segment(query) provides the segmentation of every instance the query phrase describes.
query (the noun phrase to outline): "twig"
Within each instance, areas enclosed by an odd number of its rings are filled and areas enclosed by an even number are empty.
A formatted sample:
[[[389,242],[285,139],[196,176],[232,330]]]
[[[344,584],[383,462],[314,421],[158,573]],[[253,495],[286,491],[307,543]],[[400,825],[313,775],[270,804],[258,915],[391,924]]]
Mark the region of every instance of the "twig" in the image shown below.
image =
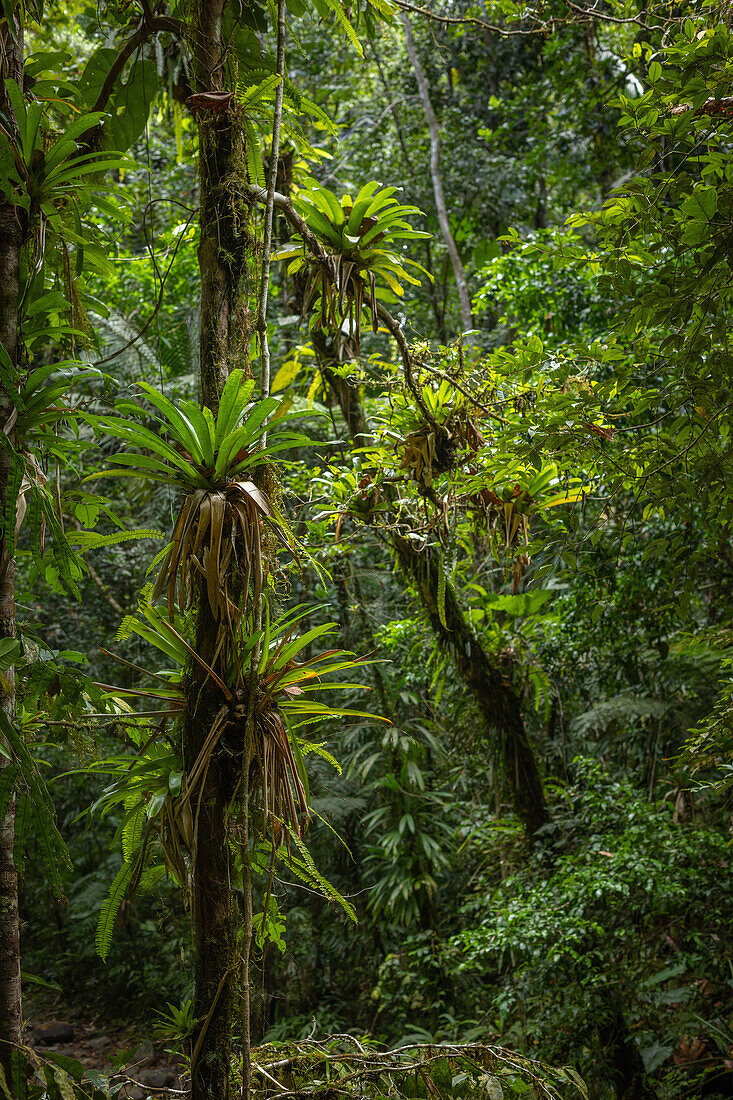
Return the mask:
[[[271,1082],[279,1089],[284,1092],[288,1091],[285,1086],[267,1072],[268,1070],[256,1063],[252,1062],[251,1065],[251,1069],[260,1073]],[[278,1063],[279,1066],[284,1063]]]
[[[508,420],[497,413],[492,412],[489,406],[479,400],[454,377],[428,364],[420,363],[421,366],[430,374],[445,380],[451,384],[465,396],[478,408],[482,410],[485,414],[503,425],[509,424]]]
[[[548,35],[559,27],[569,24],[580,25],[597,21],[626,25],[635,25],[648,30],[651,24],[638,17],[619,17],[595,8],[585,8],[569,0],[565,0],[566,6],[574,15],[570,18],[562,18],[551,16],[544,20],[537,20],[533,26],[525,28],[517,27],[513,28],[492,23],[475,16],[444,16],[412,3],[407,0],[395,0],[396,6],[402,11],[408,11],[445,26],[458,26],[473,25],[492,32],[502,37]],[[667,24],[680,23],[682,19],[668,16],[663,21]]]
[[[420,410],[432,427],[437,431],[441,428],[434,416],[425,403],[419,388],[414,378],[413,369],[413,363],[406,338],[398,322],[389,312],[383,304],[377,302],[377,315],[396,342],[401,356],[406,383],[414,399]]]
[[[140,1081],[125,1073],[112,1075],[116,1078],[142,1089],[147,1093],[152,1087]],[[168,1095],[175,1096],[183,1096],[188,1097],[191,1092],[187,1089],[176,1089],[169,1086],[156,1086],[155,1090],[156,1094],[162,1092]]]

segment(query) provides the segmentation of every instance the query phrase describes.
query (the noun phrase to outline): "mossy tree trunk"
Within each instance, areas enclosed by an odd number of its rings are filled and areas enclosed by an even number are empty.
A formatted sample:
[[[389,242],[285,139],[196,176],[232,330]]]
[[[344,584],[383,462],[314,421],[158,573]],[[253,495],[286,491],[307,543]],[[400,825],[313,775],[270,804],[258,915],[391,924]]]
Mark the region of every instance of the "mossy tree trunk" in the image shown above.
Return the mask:
[[[459,675],[476,700],[491,743],[497,744],[497,753],[510,794],[514,811],[522,822],[527,836],[531,838],[549,819],[539,768],[523,719],[522,700],[511,679],[511,667],[495,656],[487,654],[468,622],[451,585],[446,582],[443,615],[441,616],[438,599],[441,564],[435,553],[429,550],[418,552],[407,539],[393,533],[392,541],[402,572],[413,584],[427,613],[433,631],[453,657]]]
[[[0,825],[0,1062],[9,1080],[9,1063],[12,1046],[21,1040],[20,928],[18,910],[18,886],[14,858],[15,800],[12,796]],[[3,200],[0,204],[0,341],[12,364],[18,363],[18,314],[21,252],[26,230],[25,215],[20,207]],[[15,441],[12,429],[13,401],[5,388],[0,387],[0,431],[4,431],[6,439],[0,449],[0,516],[14,516],[18,501],[9,499],[15,491],[12,447]],[[10,35],[7,20],[0,24],[0,100],[6,119],[14,116],[4,94],[5,80],[10,77],[23,87],[23,28],[17,13],[15,35]],[[14,576],[15,572],[14,556],[9,544],[13,539],[13,531],[0,534],[0,639],[16,637]],[[14,675],[11,667],[4,674],[0,687],[0,708],[12,721],[15,709]],[[0,768],[7,767],[8,761],[0,755]]]
[[[227,376],[233,367],[246,367],[251,324],[246,287],[249,241],[250,208],[244,200],[243,138],[233,101],[225,92],[225,49],[222,29],[226,0],[201,0],[192,29],[196,66],[196,93],[203,97],[202,105],[196,107],[199,139],[200,239],[198,252],[201,286],[200,379],[202,404],[216,413]],[[196,823],[192,875],[196,968],[195,1011],[199,1024],[194,1040],[197,1049],[192,1074],[192,1100],[224,1100],[230,1096],[231,1039],[237,974],[230,837],[228,825],[229,805],[236,780],[232,756],[220,747],[214,748],[192,808]],[[186,770],[190,770],[199,756],[223,699],[217,686],[200,665],[193,661],[187,675],[188,706],[183,729],[183,753]],[[226,676],[218,651],[219,625],[203,592],[197,610],[195,647],[201,658],[225,680]]]
[[[549,819],[540,771],[524,722],[521,697],[512,681],[510,667],[494,655],[486,652],[471,627],[450,584],[446,583],[444,613],[441,617],[438,601],[440,562],[436,554],[428,550],[418,551],[410,541],[393,530],[389,535],[401,572],[415,588],[428,616],[432,630],[453,657],[457,672],[476,700],[491,743],[496,745],[514,810],[530,839]],[[321,334],[316,334],[314,345],[325,380],[331,385],[353,443],[361,447],[370,441],[371,433],[362,406],[358,389],[330,368],[338,357],[337,352]]]

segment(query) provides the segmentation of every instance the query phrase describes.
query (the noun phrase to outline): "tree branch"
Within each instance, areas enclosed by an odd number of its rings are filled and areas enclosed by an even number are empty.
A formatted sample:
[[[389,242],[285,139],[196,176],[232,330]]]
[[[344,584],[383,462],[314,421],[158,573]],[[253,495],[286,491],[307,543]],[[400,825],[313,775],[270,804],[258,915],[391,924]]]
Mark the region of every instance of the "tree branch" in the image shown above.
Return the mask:
[[[150,19],[143,19],[138,29],[127,41],[118,53],[103,83],[92,109],[95,113],[104,109],[111,95],[115,85],[127,62],[134,52],[154,34],[167,30],[174,34],[182,35],[183,24],[180,20],[166,16],[155,16]]]
[[[618,17],[593,7],[584,7],[572,0],[563,0],[572,16],[561,18],[552,14],[543,20],[537,19],[533,27],[523,28],[519,27],[511,28],[492,23],[475,16],[446,16],[435,13],[424,7],[411,3],[407,0],[395,0],[396,5],[402,12],[410,12],[446,26],[457,26],[474,25],[503,37],[543,35],[547,35],[564,25],[581,25],[598,21],[624,25],[629,24],[648,30],[651,24],[638,17]],[[658,19],[666,24],[682,22],[682,18],[671,16],[663,17],[661,12],[652,12]]]

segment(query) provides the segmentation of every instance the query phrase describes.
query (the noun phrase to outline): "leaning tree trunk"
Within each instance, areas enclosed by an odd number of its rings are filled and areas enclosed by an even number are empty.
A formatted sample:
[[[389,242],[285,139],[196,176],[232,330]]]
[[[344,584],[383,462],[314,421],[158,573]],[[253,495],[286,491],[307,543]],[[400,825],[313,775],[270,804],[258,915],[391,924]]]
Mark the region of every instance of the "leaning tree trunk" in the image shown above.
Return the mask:
[[[521,699],[511,680],[510,669],[488,655],[471,629],[452,587],[447,582],[445,586],[444,612],[441,617],[438,599],[441,563],[431,550],[417,551],[407,539],[393,533],[392,541],[403,574],[412,581],[427,612],[434,633],[451,653],[460,676],[475,698],[491,740],[498,743],[498,750],[514,809],[530,838],[549,820],[541,778],[533,750],[523,720]]]
[[[530,839],[549,819],[540,772],[523,719],[521,699],[511,680],[510,668],[485,651],[469,624],[451,585],[446,583],[444,613],[441,617],[438,601],[441,562],[430,550],[418,551],[409,540],[392,530],[389,535],[402,573],[416,588],[436,636],[451,653],[460,676],[475,698],[491,741],[498,744],[500,758],[514,809]],[[337,351],[320,333],[314,335],[314,345],[324,377],[331,385],[353,443],[362,447],[371,440],[371,432],[360,399],[358,389],[331,369],[338,357]]]
[[[199,138],[200,231],[199,256],[201,292],[200,380],[202,404],[216,413],[229,370],[246,365],[252,325],[245,293],[252,209],[240,196],[243,185],[243,139],[231,96],[225,95],[222,20],[226,0],[205,0],[198,6],[193,38],[195,44],[197,97],[191,102],[197,112]],[[192,1100],[224,1100],[230,1096],[231,1039],[237,971],[228,808],[233,793],[232,758],[219,747],[213,750],[193,807],[196,826],[192,858],[193,914],[196,957],[195,1012],[199,1025],[194,1047],[196,1055],[192,1071]],[[188,705],[183,727],[183,763],[189,772],[200,753],[223,700],[212,679],[193,661],[187,673]],[[201,658],[223,678],[227,677],[217,653],[218,624],[203,593],[197,611],[195,646]]]
[[[17,876],[14,861],[15,797],[11,797],[0,825],[0,1062],[9,1081],[9,1063],[13,1045],[20,1042],[22,1025],[21,1014],[20,937]],[[0,342],[13,365],[18,363],[18,315],[21,250],[25,234],[25,215],[20,207],[3,200],[0,204]],[[6,438],[0,448],[0,512],[6,523],[13,522],[17,506],[17,481],[14,477],[12,416],[14,407],[10,394],[0,385],[0,431],[4,431]],[[15,563],[12,548],[14,530],[5,530],[0,536],[0,639],[16,637],[14,586]],[[9,32],[6,20],[0,26],[0,100],[6,118],[14,117],[4,94],[5,80],[10,76],[23,88],[23,28],[18,14],[14,38]],[[14,716],[15,700],[13,668],[9,668],[0,682],[0,708],[12,722]],[[9,762],[0,755],[0,769],[5,768]]]

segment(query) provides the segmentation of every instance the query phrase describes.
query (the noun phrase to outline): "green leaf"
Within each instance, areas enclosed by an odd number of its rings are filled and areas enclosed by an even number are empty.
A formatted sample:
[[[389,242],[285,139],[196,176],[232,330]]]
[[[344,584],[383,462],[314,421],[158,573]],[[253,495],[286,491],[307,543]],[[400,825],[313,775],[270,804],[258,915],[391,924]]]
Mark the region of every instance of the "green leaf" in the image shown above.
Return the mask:
[[[552,597],[552,591],[545,589],[539,589],[525,593],[513,595],[487,595],[485,601],[491,610],[500,611],[513,616],[521,616],[534,614]]]

